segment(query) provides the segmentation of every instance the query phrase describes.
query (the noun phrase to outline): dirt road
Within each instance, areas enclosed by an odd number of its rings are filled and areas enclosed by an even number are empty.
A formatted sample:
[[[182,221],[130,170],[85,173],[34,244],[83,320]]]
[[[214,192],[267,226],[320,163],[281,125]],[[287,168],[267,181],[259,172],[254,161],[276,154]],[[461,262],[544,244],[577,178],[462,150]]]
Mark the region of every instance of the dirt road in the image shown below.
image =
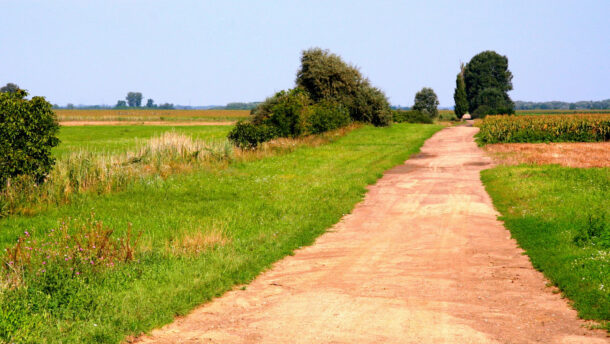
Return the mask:
[[[502,224],[496,220],[496,214],[479,178],[479,171],[489,166],[490,161],[474,143],[472,138],[477,128],[455,127],[443,130],[427,141],[420,154],[390,171],[371,188],[364,201],[329,232],[318,239],[315,245],[300,250],[278,263],[243,290],[235,290],[167,326],[139,339],[141,343],[608,343],[605,332],[586,329],[566,301],[548,287],[541,273],[535,271]]]

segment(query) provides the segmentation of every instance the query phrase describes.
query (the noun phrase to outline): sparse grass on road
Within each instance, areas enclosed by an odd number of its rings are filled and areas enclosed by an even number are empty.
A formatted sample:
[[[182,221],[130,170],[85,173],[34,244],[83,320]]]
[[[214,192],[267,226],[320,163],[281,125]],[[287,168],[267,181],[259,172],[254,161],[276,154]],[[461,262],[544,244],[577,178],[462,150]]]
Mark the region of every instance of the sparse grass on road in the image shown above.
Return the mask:
[[[562,167],[555,165],[532,166],[521,165],[519,166],[501,166],[482,172],[482,179],[496,207],[502,214],[501,218],[519,244],[528,254],[535,268],[541,271],[570,299],[582,318],[600,321],[605,329],[610,330],[610,196],[610,168],[596,168],[586,169]]]
[[[98,196],[86,194],[68,205],[52,208],[35,216],[12,216],[0,221],[0,247],[9,247],[26,229],[36,237],[43,237],[64,218],[85,219],[92,213],[119,237],[123,236],[130,223],[134,231],[143,231],[136,260],[98,274],[92,274],[47,290],[37,285],[0,292],[0,338],[8,342],[65,343],[118,343],[131,334],[138,334],[172,321],[176,315],[185,314],[198,305],[226,291],[236,284],[247,283],[273,263],[301,246],[313,243],[314,239],[350,211],[363,196],[367,185],[375,182],[385,170],[400,163],[416,152],[426,139],[442,127],[434,125],[401,124],[386,128],[362,127],[329,144],[313,147],[299,148],[289,154],[270,156],[250,162],[236,162],[226,167],[170,176],[166,179],[150,178],[129,185],[123,192]]]

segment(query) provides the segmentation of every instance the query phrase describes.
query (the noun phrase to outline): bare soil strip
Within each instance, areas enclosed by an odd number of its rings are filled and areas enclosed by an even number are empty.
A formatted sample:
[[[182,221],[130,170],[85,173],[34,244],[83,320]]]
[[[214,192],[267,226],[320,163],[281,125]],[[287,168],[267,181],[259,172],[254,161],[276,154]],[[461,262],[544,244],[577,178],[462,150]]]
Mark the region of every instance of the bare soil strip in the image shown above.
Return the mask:
[[[229,125],[233,125],[237,122],[232,121],[228,122],[217,122],[195,121],[178,122],[166,121],[61,121],[58,123],[62,126],[98,126],[111,125],[115,126],[126,125],[142,125],[165,126],[210,126]]]
[[[294,256],[283,259],[245,288],[232,291],[169,325],[137,340],[141,343],[535,343],[608,343],[605,332],[588,330],[560,294],[545,286],[547,281],[537,272],[501,223],[479,178],[480,170],[490,167],[491,161],[472,141],[477,129],[469,127],[446,128],[427,141],[420,154],[388,172],[370,190],[363,202],[312,246],[298,250]]]
[[[605,142],[583,143],[523,143],[493,144],[484,146],[484,150],[490,154],[497,163],[512,165],[523,163],[534,164],[558,164],[569,167],[578,167],[582,168],[597,167],[610,167],[610,142]]]

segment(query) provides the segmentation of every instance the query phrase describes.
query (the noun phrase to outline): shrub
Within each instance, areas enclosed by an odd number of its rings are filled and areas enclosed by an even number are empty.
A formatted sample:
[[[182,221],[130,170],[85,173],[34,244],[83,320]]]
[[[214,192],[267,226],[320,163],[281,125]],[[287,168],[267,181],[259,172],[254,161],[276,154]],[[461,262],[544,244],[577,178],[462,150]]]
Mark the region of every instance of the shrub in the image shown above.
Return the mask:
[[[54,160],[51,155],[51,148],[56,146],[60,142],[56,136],[59,126],[51,104],[42,97],[34,97],[30,100],[25,99],[27,93],[21,89],[16,91],[0,93],[0,189],[4,187],[8,178],[24,175],[32,176],[38,183],[42,182],[54,164]]]
[[[521,116],[488,116],[477,124],[480,130],[477,136],[479,142],[484,144],[493,143],[545,142],[587,142],[610,141],[610,115],[592,115],[580,114],[578,115],[543,115]]]
[[[236,125],[230,132],[228,135],[229,140],[239,147],[244,148],[256,148],[260,143],[268,141],[278,136],[276,129],[264,124],[257,125],[250,122],[239,121]]]
[[[386,126],[392,123],[392,115],[389,103],[382,91],[368,84],[368,82],[364,82],[359,88],[355,95],[350,99],[346,101],[351,116],[354,121],[359,121],[367,123],[371,123],[376,126]]]
[[[399,123],[418,123],[433,124],[431,117],[418,111],[412,110],[407,111],[403,110],[393,110],[393,118],[394,122]]]
[[[321,102],[310,107],[310,113],[307,119],[307,132],[311,134],[316,134],[346,126],[351,122],[351,119],[347,108],[339,104],[332,102]]]

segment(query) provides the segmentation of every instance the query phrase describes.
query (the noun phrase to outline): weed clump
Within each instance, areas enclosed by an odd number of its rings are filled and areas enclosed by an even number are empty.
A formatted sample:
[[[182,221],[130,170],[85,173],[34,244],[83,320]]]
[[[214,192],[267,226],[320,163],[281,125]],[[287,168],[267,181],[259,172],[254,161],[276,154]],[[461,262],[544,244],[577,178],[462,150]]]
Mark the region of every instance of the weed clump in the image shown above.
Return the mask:
[[[133,234],[130,224],[124,237],[117,238],[112,236],[114,230],[107,227],[100,221],[95,220],[93,213],[90,218],[80,226],[69,219],[61,222],[57,229],[51,229],[46,235],[34,236],[28,231],[18,238],[16,243],[11,247],[6,248],[0,259],[2,288],[12,289],[32,285],[49,285],[43,289],[51,292],[50,288],[55,288],[48,282],[88,276],[101,271],[113,268],[117,264],[130,262],[135,259],[136,249],[141,233]]]

